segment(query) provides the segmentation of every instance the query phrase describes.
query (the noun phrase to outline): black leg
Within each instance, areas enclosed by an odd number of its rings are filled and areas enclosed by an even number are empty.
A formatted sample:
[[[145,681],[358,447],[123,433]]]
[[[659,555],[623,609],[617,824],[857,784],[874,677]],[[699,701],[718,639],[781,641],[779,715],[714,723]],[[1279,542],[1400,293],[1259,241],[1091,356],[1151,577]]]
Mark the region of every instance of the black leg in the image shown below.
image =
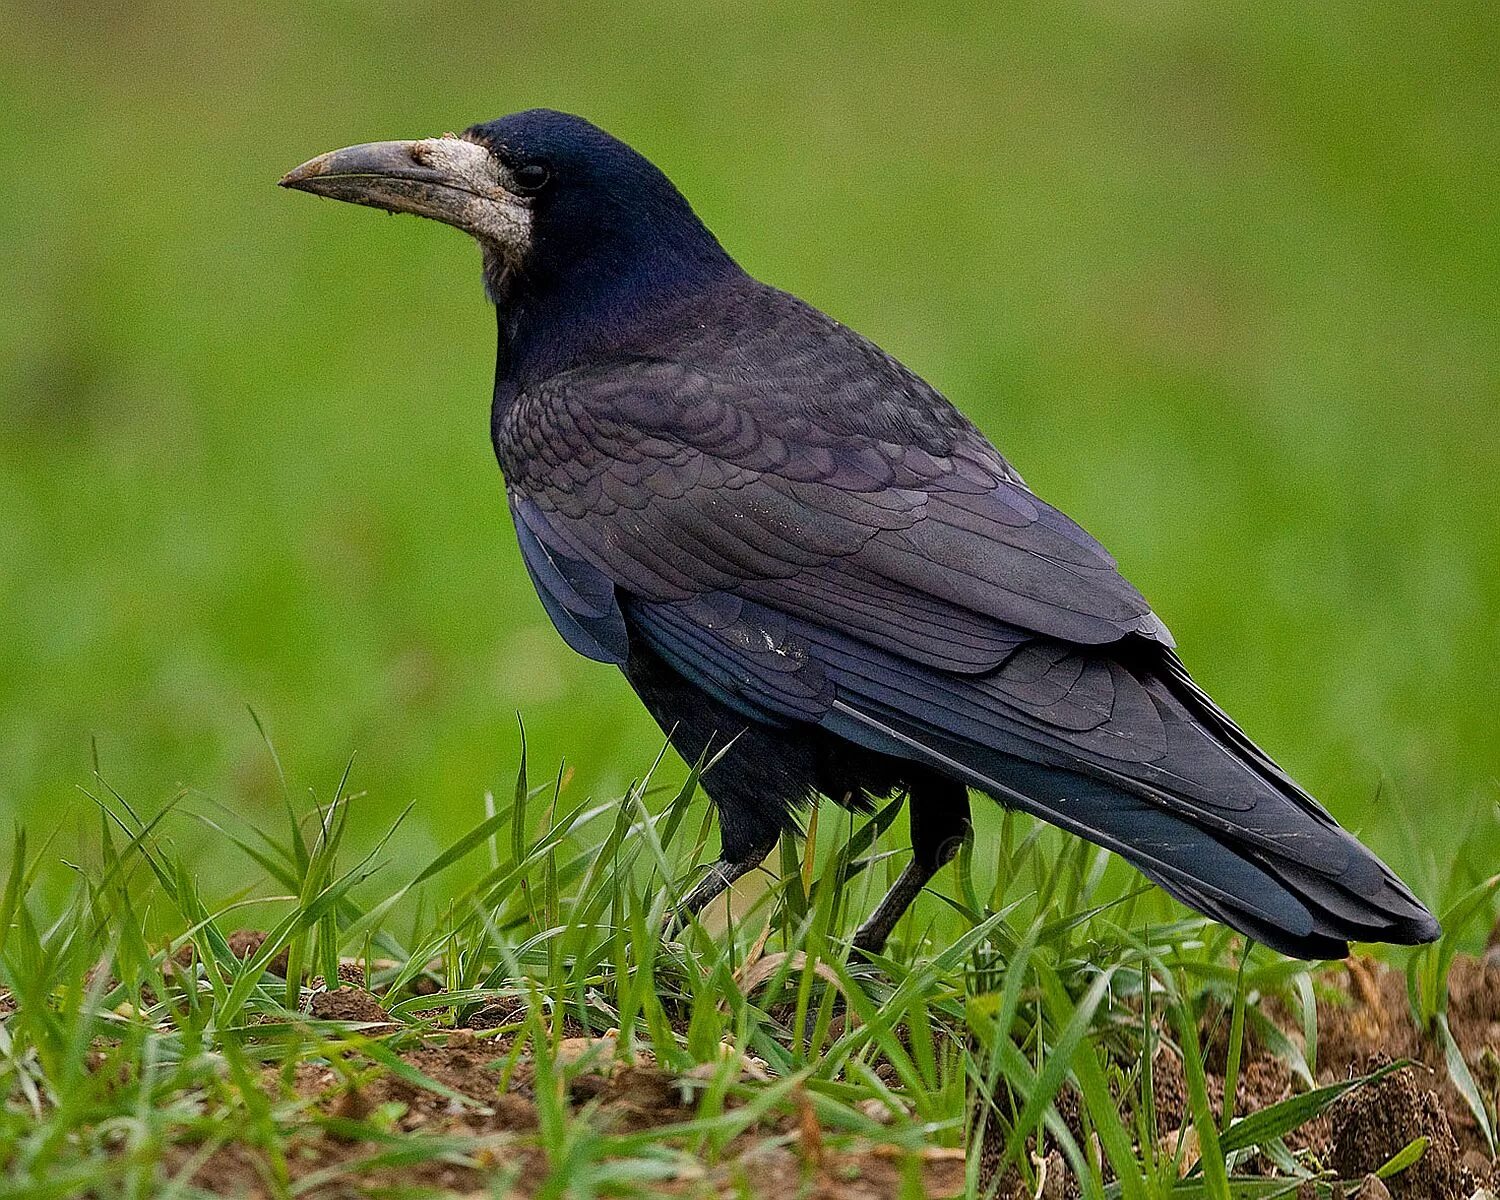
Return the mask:
[[[625,675],[685,761],[712,761],[701,782],[718,811],[722,852],[668,920],[668,927],[699,910],[763,861],[781,835],[798,831],[797,816],[819,793],[856,809],[904,784],[908,788],[914,859],[855,938],[857,949],[879,954],[900,917],[930,879],[955,853],[970,830],[967,789],[960,783],[916,763],[862,749],[808,725],[779,726],[757,723],[689,682],[633,637],[631,657],[624,666]]]
[[[700,910],[736,880],[761,864],[783,832],[797,830],[795,813],[811,801],[815,785],[815,750],[809,737],[781,728],[754,724],[689,683],[646,650],[636,647],[625,669],[626,676],[686,762],[712,761],[701,779],[702,787],[717,808],[722,848],[720,856],[667,919],[668,929]]]
[[[777,811],[751,804],[733,784],[744,780],[744,772],[736,773],[735,768],[744,765],[744,752],[755,749],[753,734],[730,747],[717,764],[706,773],[703,783],[718,812],[721,843],[720,857],[709,866],[707,873],[684,897],[678,910],[668,918],[669,927],[696,913],[727,889],[734,881],[758,867],[774,847],[784,827]]]
[[[876,909],[855,934],[852,947],[861,955],[879,955],[900,918],[937,871],[955,856],[971,829],[967,790],[962,784],[934,775],[912,780],[908,804],[914,857]]]
[[[775,845],[774,839],[732,860],[727,853],[709,866],[707,873],[684,897],[678,909],[668,917],[669,926],[694,915],[722,893],[735,881],[759,866]]]

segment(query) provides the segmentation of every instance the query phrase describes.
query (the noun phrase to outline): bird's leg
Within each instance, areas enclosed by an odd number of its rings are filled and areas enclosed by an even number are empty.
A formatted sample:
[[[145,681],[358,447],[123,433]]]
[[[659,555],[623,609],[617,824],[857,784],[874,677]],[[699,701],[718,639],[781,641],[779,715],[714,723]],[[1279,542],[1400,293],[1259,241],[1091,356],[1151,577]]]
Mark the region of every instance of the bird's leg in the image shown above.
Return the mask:
[[[913,784],[908,802],[914,856],[883,900],[855,934],[852,947],[860,956],[879,955],[900,918],[933,876],[954,857],[971,831],[967,790],[952,780],[934,778]]]
[[[906,867],[878,906],[857,931],[853,940],[853,948],[862,955],[877,955],[881,953],[889,936],[906,910],[940,867],[924,863],[915,858]]]
[[[720,858],[710,865],[706,874],[684,897],[677,909],[668,915],[667,928],[684,923],[721,894],[736,880],[758,867],[775,845],[780,832],[778,825],[765,819],[762,815],[729,801],[715,801],[719,812],[722,848]]]
[[[710,864],[706,874],[683,898],[677,910],[673,915],[673,920],[682,919],[695,914],[720,895],[735,881],[760,865],[773,846],[768,845],[750,857],[737,861],[721,858]]]

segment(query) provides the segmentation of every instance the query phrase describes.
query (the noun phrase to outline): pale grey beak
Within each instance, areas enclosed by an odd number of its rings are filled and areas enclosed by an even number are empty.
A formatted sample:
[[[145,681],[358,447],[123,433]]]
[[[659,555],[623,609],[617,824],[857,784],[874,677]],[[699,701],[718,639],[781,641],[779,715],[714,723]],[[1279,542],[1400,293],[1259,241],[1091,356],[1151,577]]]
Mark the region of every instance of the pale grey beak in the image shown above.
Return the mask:
[[[282,177],[280,186],[393,212],[414,214],[450,224],[480,239],[509,248],[523,246],[529,235],[531,209],[527,201],[505,187],[507,173],[484,146],[460,138],[445,137],[412,141],[373,142],[338,149],[309,160]]]

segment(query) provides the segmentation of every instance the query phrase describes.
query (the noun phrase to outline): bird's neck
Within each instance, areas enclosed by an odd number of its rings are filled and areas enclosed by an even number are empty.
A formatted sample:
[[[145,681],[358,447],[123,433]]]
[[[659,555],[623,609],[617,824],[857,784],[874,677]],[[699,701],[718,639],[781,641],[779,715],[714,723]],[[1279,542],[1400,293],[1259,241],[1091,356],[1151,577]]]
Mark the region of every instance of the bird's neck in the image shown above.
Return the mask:
[[[486,261],[486,284],[497,310],[498,333],[496,397],[552,375],[581,366],[648,335],[651,330],[744,273],[705,229],[703,239],[642,247],[605,242],[563,266],[546,269],[510,268],[499,262]]]

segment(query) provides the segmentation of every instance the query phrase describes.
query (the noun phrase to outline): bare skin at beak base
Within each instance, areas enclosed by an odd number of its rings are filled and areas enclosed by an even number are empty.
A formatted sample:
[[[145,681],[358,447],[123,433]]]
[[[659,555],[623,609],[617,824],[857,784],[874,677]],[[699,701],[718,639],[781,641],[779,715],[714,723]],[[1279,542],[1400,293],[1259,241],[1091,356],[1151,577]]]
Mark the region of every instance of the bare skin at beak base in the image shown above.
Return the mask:
[[[359,144],[322,154],[291,170],[278,182],[284,187],[397,213],[411,213],[454,226],[478,238],[504,246],[523,242],[529,230],[530,207],[506,187],[503,169],[485,147],[462,138],[449,136],[413,141],[388,141]]]

